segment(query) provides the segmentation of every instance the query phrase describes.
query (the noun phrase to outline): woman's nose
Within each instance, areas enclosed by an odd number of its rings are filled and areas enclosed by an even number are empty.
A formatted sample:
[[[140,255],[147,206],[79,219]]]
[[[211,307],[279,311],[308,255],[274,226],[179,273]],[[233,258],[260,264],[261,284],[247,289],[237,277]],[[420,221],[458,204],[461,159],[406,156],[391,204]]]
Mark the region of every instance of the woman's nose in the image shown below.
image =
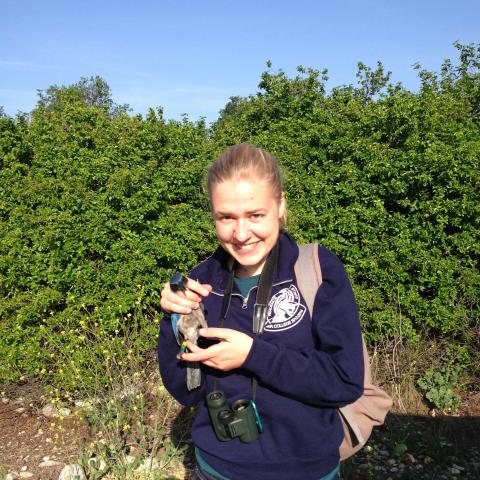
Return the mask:
[[[234,234],[236,240],[242,242],[248,239],[250,232],[249,227],[245,219],[238,219],[238,221],[236,222]]]

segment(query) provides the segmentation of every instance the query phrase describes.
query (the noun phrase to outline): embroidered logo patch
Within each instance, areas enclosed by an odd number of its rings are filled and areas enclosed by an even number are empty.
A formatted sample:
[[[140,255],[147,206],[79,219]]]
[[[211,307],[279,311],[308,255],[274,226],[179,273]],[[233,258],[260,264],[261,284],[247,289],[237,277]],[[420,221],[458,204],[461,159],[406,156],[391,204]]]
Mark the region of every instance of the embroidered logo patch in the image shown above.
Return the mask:
[[[306,308],[305,306],[301,304],[301,298],[298,290],[293,284],[290,287],[282,289],[271,298],[269,305],[267,319],[264,330],[269,331],[279,331],[286,330],[293,327],[299,323],[305,314]]]

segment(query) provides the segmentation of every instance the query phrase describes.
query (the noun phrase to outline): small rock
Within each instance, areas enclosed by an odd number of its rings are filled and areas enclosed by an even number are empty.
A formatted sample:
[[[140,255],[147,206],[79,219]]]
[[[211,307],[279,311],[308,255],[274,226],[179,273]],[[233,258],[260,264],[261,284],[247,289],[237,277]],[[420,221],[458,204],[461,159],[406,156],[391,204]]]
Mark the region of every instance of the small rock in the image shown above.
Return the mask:
[[[3,404],[7,404],[11,401],[6,397],[2,397],[1,400]],[[11,474],[14,475],[14,473]]]
[[[42,410],[42,414],[46,417],[65,417],[70,415],[71,414],[71,410],[67,408],[63,408],[61,407],[59,408],[54,405],[50,404],[47,404]]]
[[[394,459],[388,459],[387,462],[388,465],[392,466],[396,465],[396,460]]]
[[[26,466],[22,466],[21,468],[21,472],[27,471],[28,469],[28,467]]]
[[[463,471],[466,469],[456,464],[454,464],[453,463],[452,468],[458,469],[457,470]]]
[[[131,397],[137,394],[140,390],[140,386],[131,384],[132,385],[126,385],[124,388],[114,392],[114,397],[117,399],[123,400],[126,398]]]
[[[87,409],[91,409],[92,407],[92,402],[88,400],[75,400],[74,405],[75,403],[75,407],[82,409],[82,408]]]
[[[5,476],[5,480],[14,480],[18,479],[18,473],[14,472],[10,472]]]
[[[127,464],[131,464],[135,462],[136,458],[135,456],[131,455],[126,455],[125,460]]]
[[[409,453],[405,453],[407,454],[405,455],[408,460],[412,463],[416,463],[417,461],[413,455]]]
[[[136,470],[140,472],[149,472],[153,470],[155,470],[159,468],[159,462],[154,458],[147,458],[149,459],[145,459],[142,463]]]
[[[25,412],[26,410],[26,408],[24,407],[20,407],[14,410],[15,412],[20,414]]]
[[[13,402],[16,404],[22,404],[24,403],[24,399],[23,397],[19,397]]]
[[[49,456],[45,456],[41,459],[44,461],[49,461],[50,459],[50,457]]]
[[[83,469],[80,465],[76,464],[70,464],[72,465],[67,465],[63,468],[61,472],[58,480],[87,480]]]
[[[49,467],[61,465],[61,462],[60,462],[53,460],[45,460],[39,464],[39,467],[45,468],[43,467]]]
[[[429,457],[430,456],[425,456],[424,461],[425,464],[430,464],[434,462],[433,458]]]
[[[24,471],[20,473],[19,478],[23,478],[25,479],[32,478],[34,474],[28,471]]]
[[[107,465],[104,459],[100,459],[96,457],[93,457],[88,460],[88,465],[99,471],[104,471],[107,467]]]
[[[459,469],[455,468],[454,469],[453,467],[449,469],[450,473],[454,474],[452,475],[457,475],[461,473]]]

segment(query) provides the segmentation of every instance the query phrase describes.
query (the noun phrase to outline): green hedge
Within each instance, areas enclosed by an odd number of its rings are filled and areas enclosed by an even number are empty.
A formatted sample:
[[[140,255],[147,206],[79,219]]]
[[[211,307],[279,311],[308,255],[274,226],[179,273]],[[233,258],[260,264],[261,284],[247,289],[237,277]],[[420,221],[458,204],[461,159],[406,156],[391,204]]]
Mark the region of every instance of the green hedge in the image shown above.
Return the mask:
[[[480,277],[479,269],[480,47],[459,45],[458,63],[446,61],[438,74],[419,69],[420,89],[414,93],[393,82],[380,64],[373,70],[359,63],[358,86],[342,86],[326,92],[327,73],[300,67],[297,76],[290,78],[282,71],[264,71],[256,95],[232,98],[210,128],[202,121],[165,121],[160,108],[143,116],[130,116],[127,107],[113,104],[107,84],[100,78],[84,79],[69,87],[53,87],[41,93],[37,107],[29,114],[10,117],[0,113],[0,292],[0,382],[13,381],[25,374],[69,388],[98,380],[91,372],[103,372],[106,356],[115,355],[119,363],[128,355],[142,355],[154,349],[158,318],[159,291],[173,270],[186,271],[212,251],[216,243],[203,184],[207,164],[227,145],[248,140],[267,149],[279,157],[286,181],[290,230],[299,241],[319,241],[336,252],[344,262],[353,281],[365,330],[372,341],[399,335],[413,341],[428,335],[440,335],[475,350],[478,332]]]

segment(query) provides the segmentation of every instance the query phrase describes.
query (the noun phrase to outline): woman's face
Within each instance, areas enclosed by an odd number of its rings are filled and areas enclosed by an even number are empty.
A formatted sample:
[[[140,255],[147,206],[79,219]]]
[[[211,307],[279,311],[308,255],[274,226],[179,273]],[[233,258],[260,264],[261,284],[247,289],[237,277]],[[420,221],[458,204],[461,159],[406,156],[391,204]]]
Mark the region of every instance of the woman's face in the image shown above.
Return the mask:
[[[238,263],[240,267],[236,274],[240,276],[249,276],[261,273],[266,257],[277,241],[280,228],[280,218],[284,215],[286,206],[283,192],[281,199],[276,198],[270,185],[267,181],[253,177],[247,180],[239,178],[228,180],[214,186],[212,190],[211,200],[217,236],[222,246]]]

